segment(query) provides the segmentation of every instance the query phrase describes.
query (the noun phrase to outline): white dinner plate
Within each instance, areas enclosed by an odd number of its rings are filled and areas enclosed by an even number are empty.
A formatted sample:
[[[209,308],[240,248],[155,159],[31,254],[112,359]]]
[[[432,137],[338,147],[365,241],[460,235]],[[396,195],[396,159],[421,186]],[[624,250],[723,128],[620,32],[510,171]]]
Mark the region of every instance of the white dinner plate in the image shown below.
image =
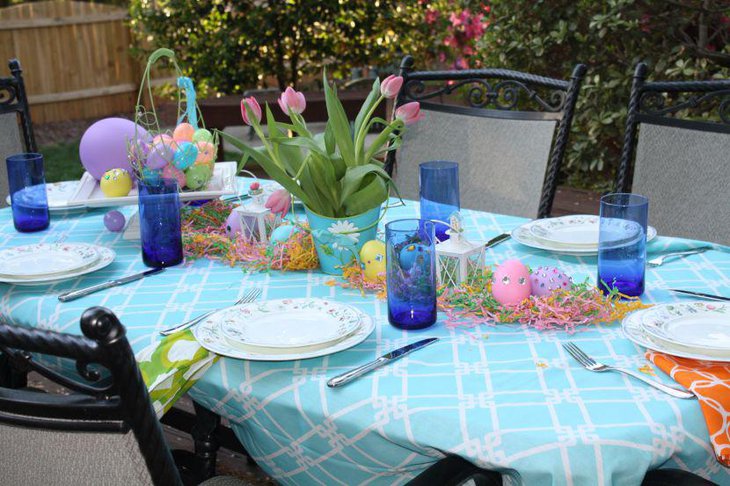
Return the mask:
[[[21,279],[37,279],[43,277],[49,277],[76,271],[90,266],[98,261],[99,255],[95,245],[79,243],[57,243],[55,244],[33,244],[19,246],[0,251],[0,278]]]
[[[549,251],[554,253],[575,256],[588,256],[597,255],[598,251],[597,246],[588,248],[577,246],[551,244],[546,241],[540,240],[533,235],[531,229],[533,225],[538,224],[540,220],[533,220],[518,227],[512,230],[511,235],[513,239],[519,243],[532,248]],[[647,229],[647,242],[653,240],[657,235],[657,230],[650,225]]]
[[[355,331],[360,324],[362,313],[351,306],[319,298],[298,298],[261,301],[230,307],[211,315],[209,319],[220,321],[223,334],[232,341],[247,345],[274,348],[291,348],[323,344],[341,339]]]
[[[97,271],[107,266],[113,262],[116,256],[115,252],[107,247],[95,246],[100,258],[91,266],[71,272],[55,275],[50,277],[44,276],[32,279],[24,279],[0,277],[0,283],[6,283],[23,286],[33,286],[48,285]]]
[[[223,333],[221,327],[221,322],[217,320],[206,319],[194,327],[192,331],[197,341],[206,349],[220,355],[238,359],[257,361],[289,361],[314,358],[336,353],[350,348],[364,341],[373,332],[375,325],[373,319],[367,314],[361,313],[361,323],[353,333],[340,340],[318,345],[293,348],[274,348],[250,346],[229,341]]]
[[[552,246],[562,246],[597,249],[599,236],[599,217],[592,215],[571,215],[561,217],[540,219],[530,226],[530,232],[536,239]]]
[[[730,304],[719,302],[693,301],[656,305],[643,313],[641,323],[644,330],[658,341],[677,346],[681,346],[703,350],[711,349],[714,354],[725,352],[730,358]]]
[[[49,211],[53,212],[60,211],[75,211],[85,209],[84,204],[70,204],[71,198],[78,188],[79,181],[63,181],[61,182],[46,183],[46,189]],[[6,203],[11,206],[11,198],[9,194],[6,198]],[[22,194],[15,197],[22,197]]]
[[[661,342],[645,331],[642,325],[643,313],[652,308],[635,311],[622,319],[622,330],[628,339],[643,347],[656,351],[679,357],[708,361],[730,362],[730,357],[726,352],[716,353],[711,349],[706,349],[700,350],[688,347],[675,345],[665,342]]]

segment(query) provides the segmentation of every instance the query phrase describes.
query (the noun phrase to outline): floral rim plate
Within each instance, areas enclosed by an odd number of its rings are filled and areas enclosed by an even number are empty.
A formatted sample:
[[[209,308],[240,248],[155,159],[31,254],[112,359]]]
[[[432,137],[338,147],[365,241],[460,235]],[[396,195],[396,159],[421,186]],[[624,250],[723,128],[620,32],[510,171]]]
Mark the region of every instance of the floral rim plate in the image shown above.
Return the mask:
[[[99,256],[98,260],[91,266],[66,273],[52,276],[43,276],[33,279],[24,279],[0,277],[0,283],[6,283],[23,286],[31,286],[48,285],[97,271],[107,266],[113,262],[116,257],[116,253],[112,250],[108,248],[99,246],[95,246]]]
[[[575,256],[588,256],[597,255],[598,251],[598,247],[592,247],[588,248],[563,245],[552,245],[536,238],[531,232],[531,227],[542,220],[533,220],[518,227],[512,230],[511,235],[513,239],[519,243],[532,248],[549,251],[554,253]],[[647,229],[647,241],[652,241],[657,235],[657,230],[650,225]]]
[[[19,279],[36,279],[44,277],[50,277],[75,271],[91,266],[100,259],[95,245],[67,243],[55,244],[33,244],[19,246],[0,251],[0,278]]]
[[[357,330],[343,339],[321,345],[285,349],[249,346],[229,341],[222,332],[220,321],[206,319],[192,330],[195,338],[205,349],[220,355],[238,359],[257,361],[290,361],[314,358],[336,353],[350,348],[357,345],[366,340],[375,328],[374,320],[368,315],[361,312],[361,323]]]
[[[318,345],[341,339],[355,331],[361,323],[361,313],[351,306],[319,298],[300,298],[262,301],[230,307],[210,316],[207,320],[218,320],[225,337],[232,341],[247,345],[274,348],[289,348]]]
[[[668,343],[675,346],[689,347],[700,350],[711,350],[718,353],[724,352],[730,356],[730,304],[718,302],[696,301],[664,304],[655,306],[643,313],[641,323],[644,330],[659,341]]]
[[[635,343],[643,347],[656,351],[679,357],[708,361],[726,362],[730,362],[730,355],[726,352],[718,353],[711,349],[704,349],[700,350],[690,347],[673,345],[670,343],[661,342],[646,332],[642,325],[643,314],[652,308],[636,311],[625,317],[622,321],[622,330],[626,337]]]
[[[530,225],[530,232],[536,239],[552,246],[564,246],[596,249],[598,245],[599,233],[599,217],[591,215],[572,215],[560,217],[541,219]]]
[[[51,211],[68,211],[85,209],[85,206],[80,204],[70,204],[69,201],[78,189],[79,181],[62,181],[60,182],[46,183],[46,187],[49,209]],[[6,198],[6,203],[11,206],[11,199],[9,194]]]

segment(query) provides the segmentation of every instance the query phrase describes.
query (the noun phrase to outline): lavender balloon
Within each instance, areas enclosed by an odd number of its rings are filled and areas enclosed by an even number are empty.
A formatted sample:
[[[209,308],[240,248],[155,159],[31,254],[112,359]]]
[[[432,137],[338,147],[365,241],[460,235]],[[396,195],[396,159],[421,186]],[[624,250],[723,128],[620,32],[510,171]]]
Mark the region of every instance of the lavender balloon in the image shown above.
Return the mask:
[[[105,227],[110,231],[115,232],[119,232],[123,230],[125,223],[125,216],[120,212],[116,210],[113,210],[106,213],[103,218]]]
[[[148,131],[129,120],[121,118],[107,118],[98,121],[89,127],[81,138],[79,149],[79,157],[83,166],[95,179],[100,180],[106,171],[116,168],[124,169],[133,173],[127,154],[128,145],[136,139],[148,137]]]

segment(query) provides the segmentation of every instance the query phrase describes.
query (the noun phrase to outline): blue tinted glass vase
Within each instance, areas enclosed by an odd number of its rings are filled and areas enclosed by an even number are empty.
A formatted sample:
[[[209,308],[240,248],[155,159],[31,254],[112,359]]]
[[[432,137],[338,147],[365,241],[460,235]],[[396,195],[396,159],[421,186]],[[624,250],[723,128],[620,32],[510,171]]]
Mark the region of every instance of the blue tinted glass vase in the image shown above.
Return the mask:
[[[458,163],[449,161],[429,161],[419,165],[420,218],[426,220],[436,220],[448,223],[450,215],[460,210],[459,179]],[[449,229],[446,224],[435,223],[435,234],[439,241],[445,241],[450,237],[445,233]]]
[[[43,155],[36,153],[23,153],[9,156],[6,160],[14,226],[18,232],[32,232],[44,230],[49,227],[50,217],[46,189]]]
[[[435,324],[437,316],[436,283],[436,265],[434,224],[430,221],[414,219],[392,221],[385,226],[386,236],[386,273],[389,322],[396,327],[409,330],[425,328]]]
[[[177,265],[183,261],[183,250],[181,230],[180,204],[177,181],[173,179],[160,179],[154,182],[147,182],[139,181],[139,220],[143,262],[150,267],[167,267]]]
[[[615,289],[623,295],[633,297],[641,295],[644,291],[646,255],[646,237],[648,218],[648,199],[641,195],[621,193],[603,195],[600,205],[600,221],[598,257],[598,286],[606,295]]]

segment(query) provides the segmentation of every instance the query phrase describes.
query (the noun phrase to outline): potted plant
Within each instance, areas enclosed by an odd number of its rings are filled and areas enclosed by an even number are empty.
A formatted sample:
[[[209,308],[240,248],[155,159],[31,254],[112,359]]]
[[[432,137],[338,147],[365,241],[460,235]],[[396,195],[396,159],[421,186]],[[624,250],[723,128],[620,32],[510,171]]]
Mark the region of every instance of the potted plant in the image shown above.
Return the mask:
[[[392,188],[397,195],[392,179],[383,168],[382,155],[400,145],[403,129],[420,118],[420,105],[416,102],[405,104],[397,109],[392,121],[373,116],[378,105],[386,98],[394,98],[402,86],[403,77],[390,76],[381,83],[377,78],[352,127],[338,98],[334,87],[329,85],[325,72],[324,79],[325,99],[328,117],[324,133],[311,134],[302,115],[306,107],[305,95],[290,88],[282,93],[278,101],[280,107],[289,117],[292,123],[282,123],[275,120],[269,106],[265,105],[268,134],[261,127],[262,109],[254,97],[241,100],[241,110],[244,123],[252,127],[264,146],[253,148],[232,136],[221,133],[223,138],[243,152],[242,163],[252,158],[265,170],[267,174],[303,202],[323,272],[340,275],[342,267],[352,260],[366,241],[374,239],[383,204],[388,198]],[[385,126],[370,145],[365,144],[366,134],[378,123]]]

